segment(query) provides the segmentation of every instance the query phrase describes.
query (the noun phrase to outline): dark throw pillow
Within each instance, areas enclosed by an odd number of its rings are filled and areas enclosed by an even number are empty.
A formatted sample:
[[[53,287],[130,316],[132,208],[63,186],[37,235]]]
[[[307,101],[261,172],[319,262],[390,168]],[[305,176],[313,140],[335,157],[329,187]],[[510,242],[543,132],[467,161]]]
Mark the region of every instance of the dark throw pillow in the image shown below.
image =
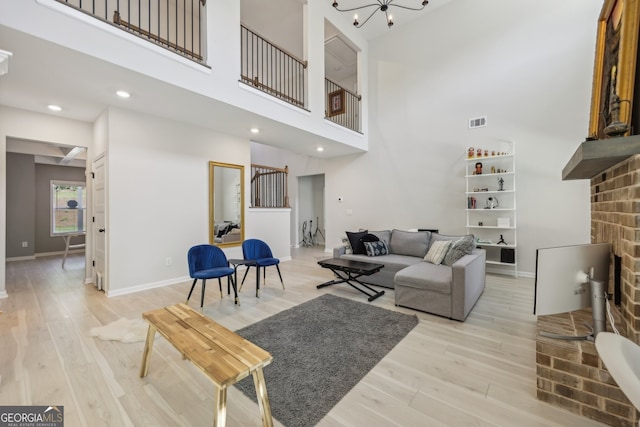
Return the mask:
[[[363,243],[361,239],[368,234],[367,230],[357,232],[345,232],[348,238],[352,249],[353,254],[366,254],[366,250]]]
[[[378,240],[370,242],[366,241],[365,240],[364,245],[368,256],[379,256],[388,254],[388,248],[386,243],[382,240]]]

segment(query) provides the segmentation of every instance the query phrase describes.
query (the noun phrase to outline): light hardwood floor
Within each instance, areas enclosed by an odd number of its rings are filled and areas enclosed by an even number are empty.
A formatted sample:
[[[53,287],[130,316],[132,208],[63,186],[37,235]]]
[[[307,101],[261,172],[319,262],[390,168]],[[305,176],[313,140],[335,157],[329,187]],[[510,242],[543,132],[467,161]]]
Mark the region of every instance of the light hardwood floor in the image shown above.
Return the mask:
[[[122,318],[140,318],[142,312],[185,300],[190,282],[108,299],[92,285],[83,285],[84,261],[82,255],[71,255],[64,270],[59,256],[7,263],[7,290],[10,298],[0,300],[0,375],[0,405],[64,405],[66,426],[212,426],[214,386],[203,374],[186,361],[161,337],[157,336],[148,376],[141,380],[138,375],[144,343],[105,342],[89,336],[90,329]],[[603,425],[536,400],[535,347],[535,318],[532,314],[533,280],[488,275],[486,290],[465,323],[395,307],[392,289],[371,304],[393,310],[418,314],[419,325],[348,393],[318,425],[326,427],[347,426],[595,426]],[[255,298],[255,284],[250,274],[240,295],[241,306],[235,306],[230,295],[221,299],[215,282],[208,286],[204,313],[233,331],[327,292],[366,303],[365,296],[343,284],[318,290],[316,285],[331,278],[331,273],[317,266],[317,260],[329,257],[318,249],[293,249],[293,260],[280,263],[287,290],[282,290],[275,269],[267,272],[267,284],[259,299]],[[233,387],[228,394],[227,425],[232,426],[261,426],[258,406]],[[199,307],[199,284],[189,305]]]

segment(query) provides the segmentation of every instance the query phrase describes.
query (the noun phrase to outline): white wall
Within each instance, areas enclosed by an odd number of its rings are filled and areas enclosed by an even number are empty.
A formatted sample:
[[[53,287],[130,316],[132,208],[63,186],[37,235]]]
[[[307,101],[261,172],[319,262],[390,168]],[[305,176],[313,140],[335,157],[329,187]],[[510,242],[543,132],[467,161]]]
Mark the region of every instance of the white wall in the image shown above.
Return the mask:
[[[469,146],[489,147],[494,138],[513,139],[517,145],[518,264],[522,272],[535,272],[535,248],[586,242],[590,239],[589,181],[561,182],[561,170],[587,133],[597,19],[603,2],[545,0],[535,3],[507,0],[457,0],[406,26],[399,27],[370,45],[369,54],[370,104],[369,153],[332,160],[326,168],[327,247],[336,246],[345,231],[360,228],[438,228],[445,233],[465,233],[464,157]],[[488,116],[488,127],[476,130],[467,130],[467,119],[480,115]],[[343,204],[336,201],[338,195],[345,197]]]
[[[109,163],[108,184],[109,212],[107,230],[110,250],[109,267],[109,296],[184,280],[188,275],[186,256],[189,246],[208,242],[209,219],[209,160],[244,165],[247,173],[250,159],[249,141],[168,120],[124,110],[112,108],[109,112]],[[241,248],[224,248],[228,258],[242,258]],[[172,266],[165,266],[166,257],[172,258]]]

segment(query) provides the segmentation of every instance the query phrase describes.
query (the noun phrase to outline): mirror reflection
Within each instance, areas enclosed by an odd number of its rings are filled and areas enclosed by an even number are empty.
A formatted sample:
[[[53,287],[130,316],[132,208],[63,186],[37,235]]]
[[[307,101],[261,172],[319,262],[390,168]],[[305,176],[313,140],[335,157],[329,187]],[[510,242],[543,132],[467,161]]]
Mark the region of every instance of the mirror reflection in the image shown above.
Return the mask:
[[[239,246],[244,239],[244,165],[210,162],[209,174],[210,178],[210,243],[219,246]]]

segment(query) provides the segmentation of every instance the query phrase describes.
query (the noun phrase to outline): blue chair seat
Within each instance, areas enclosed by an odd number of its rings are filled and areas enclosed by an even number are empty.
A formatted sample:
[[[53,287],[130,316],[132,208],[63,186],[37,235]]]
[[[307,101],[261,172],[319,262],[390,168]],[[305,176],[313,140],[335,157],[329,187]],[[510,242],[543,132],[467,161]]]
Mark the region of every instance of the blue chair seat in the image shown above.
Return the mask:
[[[187,304],[199,279],[202,280],[201,307],[199,308],[203,309],[204,297],[207,279],[218,279],[221,297],[223,297],[221,278],[226,276],[228,283],[233,285],[235,297],[235,303],[238,304],[237,288],[233,278],[234,274],[234,269],[230,267],[226,256],[222,250],[215,246],[206,244],[190,247],[187,257],[190,277],[194,279],[187,298]]]
[[[241,289],[248,272],[251,267],[256,267],[256,296],[259,297],[260,293],[260,269],[263,268],[263,277],[266,281],[266,267],[275,265],[283,288],[284,290],[284,285],[279,267],[280,260],[274,257],[270,248],[265,242],[258,239],[247,239],[242,244],[243,255],[247,268],[243,277],[240,288]]]
[[[199,271],[195,272],[192,278],[203,279],[216,278],[220,278],[228,276],[233,273],[233,267],[219,267],[217,268],[213,268]]]
[[[267,266],[271,266],[279,264],[280,260],[276,258],[263,258],[255,260],[255,263],[260,266],[266,267]]]

